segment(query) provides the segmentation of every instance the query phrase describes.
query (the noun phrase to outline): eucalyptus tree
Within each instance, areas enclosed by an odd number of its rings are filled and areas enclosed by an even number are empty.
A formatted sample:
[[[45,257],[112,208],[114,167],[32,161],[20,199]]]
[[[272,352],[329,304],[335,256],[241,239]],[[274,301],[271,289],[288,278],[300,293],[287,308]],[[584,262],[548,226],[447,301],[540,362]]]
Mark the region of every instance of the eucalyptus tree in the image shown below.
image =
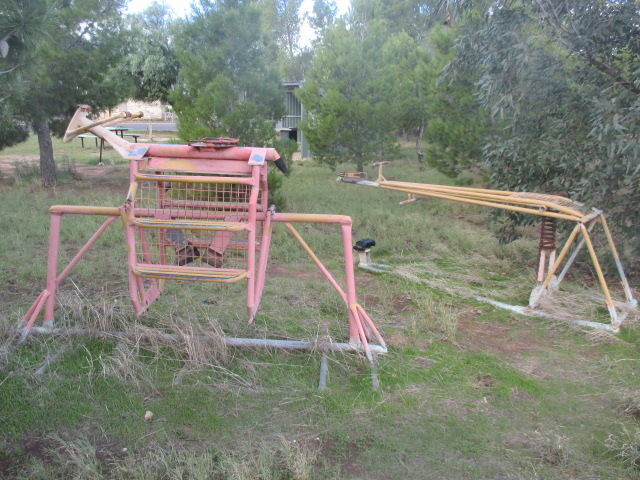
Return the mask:
[[[194,6],[193,15],[184,22],[175,37],[177,56],[181,66],[177,85],[170,96],[170,100],[179,118],[179,136],[185,140],[209,136],[229,136],[239,138],[242,144],[263,145],[275,138],[275,121],[282,117],[284,109],[279,76],[276,67],[268,61],[260,17],[260,9],[250,2],[212,1],[203,0]]]
[[[492,113],[496,128],[486,142],[484,154],[491,171],[491,181],[495,187],[513,190],[530,190],[560,193],[608,209],[613,216],[616,230],[629,238],[636,249],[640,249],[640,223],[636,212],[640,206],[640,75],[640,14],[636,0],[603,1],[597,0],[500,0],[481,1],[459,0],[456,4],[465,28],[455,66],[474,70],[480,68],[479,99]]]
[[[432,26],[447,21],[446,9],[443,9],[443,0],[352,0],[352,14],[358,17],[361,21],[365,22],[376,19],[384,19],[387,23],[387,27],[390,34],[405,33],[411,37],[414,41],[419,42],[427,36]]]

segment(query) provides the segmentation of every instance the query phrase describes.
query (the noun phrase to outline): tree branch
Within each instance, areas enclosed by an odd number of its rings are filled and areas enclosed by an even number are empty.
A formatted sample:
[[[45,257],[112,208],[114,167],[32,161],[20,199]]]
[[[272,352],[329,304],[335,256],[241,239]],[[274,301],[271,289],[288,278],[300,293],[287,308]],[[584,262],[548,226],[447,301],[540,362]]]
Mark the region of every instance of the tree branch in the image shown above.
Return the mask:
[[[595,58],[588,52],[578,52],[582,56],[597,69],[609,76],[614,80],[614,82],[633,93],[640,95],[640,89],[631,82],[623,78],[616,70],[606,66],[601,62]]]
[[[640,89],[632,82],[624,78],[617,70],[607,66],[596,58],[586,50],[577,49],[577,53],[598,70],[612,78],[614,82],[633,93],[640,96]],[[556,33],[558,41],[572,50],[576,50],[574,44],[570,41],[562,36],[563,33],[570,37],[576,37],[581,40],[584,37],[574,28],[574,33],[564,29],[557,13],[551,4],[550,7],[553,14],[553,18],[548,14],[540,0],[536,0],[542,11],[546,13],[546,17],[549,18],[549,23]]]

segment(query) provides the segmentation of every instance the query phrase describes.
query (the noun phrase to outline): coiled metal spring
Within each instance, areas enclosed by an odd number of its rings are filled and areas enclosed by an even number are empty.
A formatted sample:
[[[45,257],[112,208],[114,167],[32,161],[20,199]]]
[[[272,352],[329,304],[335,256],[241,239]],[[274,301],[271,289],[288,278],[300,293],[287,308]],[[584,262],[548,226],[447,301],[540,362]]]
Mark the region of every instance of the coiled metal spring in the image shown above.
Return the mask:
[[[540,237],[539,250],[556,250],[556,245],[555,243],[557,226],[556,222],[557,218],[547,217],[542,217],[540,224]]]

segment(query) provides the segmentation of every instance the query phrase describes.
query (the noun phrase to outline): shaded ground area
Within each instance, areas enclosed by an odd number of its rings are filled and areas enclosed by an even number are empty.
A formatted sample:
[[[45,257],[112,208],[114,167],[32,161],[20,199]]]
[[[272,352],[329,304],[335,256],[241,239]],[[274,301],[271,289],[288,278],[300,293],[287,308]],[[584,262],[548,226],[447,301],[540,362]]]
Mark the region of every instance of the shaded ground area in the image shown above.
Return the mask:
[[[39,169],[39,155],[2,155],[0,158],[0,179],[13,175],[16,169],[16,164],[26,168]],[[81,177],[90,178],[100,178],[113,169],[116,168],[123,171],[128,171],[127,165],[112,166],[114,165],[95,166],[80,164],[74,164],[73,168]]]

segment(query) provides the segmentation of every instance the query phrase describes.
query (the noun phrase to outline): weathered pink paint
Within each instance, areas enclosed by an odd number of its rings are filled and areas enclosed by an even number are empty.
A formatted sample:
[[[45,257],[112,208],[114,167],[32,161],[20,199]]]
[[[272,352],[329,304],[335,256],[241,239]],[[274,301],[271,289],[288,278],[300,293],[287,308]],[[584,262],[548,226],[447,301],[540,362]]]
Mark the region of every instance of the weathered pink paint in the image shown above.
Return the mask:
[[[110,122],[89,122],[85,110],[77,110],[64,139],[68,141],[84,131],[89,131],[109,142],[122,157],[130,160],[130,189],[122,207],[58,206],[50,207],[51,221],[47,286],[24,317],[28,332],[44,305],[44,323],[53,326],[56,287],[116,218],[122,220],[127,251],[129,294],[136,315],[142,315],[159,296],[166,280],[176,278],[223,283],[246,281],[246,309],[249,323],[254,321],[264,290],[274,221],[284,223],[343,300],[349,317],[350,342],[361,347],[373,362],[367,332],[371,333],[384,349],[384,341],[363,308],[357,303],[353,265],[351,218],[343,215],[276,213],[274,208],[268,209],[268,163],[279,161],[279,156],[275,149],[232,146],[232,139],[223,139],[220,143],[228,146],[214,146],[211,141],[200,141],[187,145],[131,144],[103,127]],[[309,223],[336,224],[341,229],[344,260],[345,285],[344,290],[291,224],[300,222]],[[61,221],[63,214],[104,215],[108,218],[60,274],[56,275]]]

